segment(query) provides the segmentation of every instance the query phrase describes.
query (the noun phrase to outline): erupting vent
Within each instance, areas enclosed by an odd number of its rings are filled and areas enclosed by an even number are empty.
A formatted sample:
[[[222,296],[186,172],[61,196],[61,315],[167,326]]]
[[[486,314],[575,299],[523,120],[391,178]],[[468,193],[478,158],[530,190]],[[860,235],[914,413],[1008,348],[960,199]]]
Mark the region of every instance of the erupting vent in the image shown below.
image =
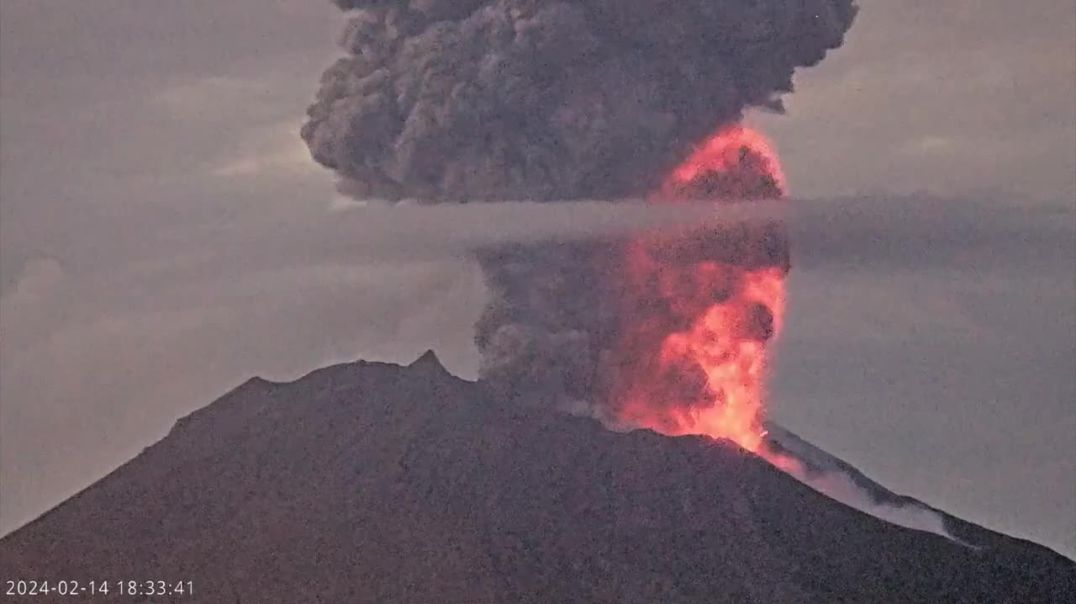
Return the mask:
[[[617,371],[611,401],[619,421],[672,435],[699,434],[732,440],[748,450],[764,455],[764,386],[767,344],[780,330],[785,301],[784,277],[789,269],[788,239],[779,223],[761,225],[744,224],[683,239],[652,237],[638,239],[627,244],[621,295],[623,306],[619,342],[613,349]],[[723,203],[782,197],[785,184],[776,154],[764,136],[737,124],[719,130],[672,172],[653,202],[709,198]]]

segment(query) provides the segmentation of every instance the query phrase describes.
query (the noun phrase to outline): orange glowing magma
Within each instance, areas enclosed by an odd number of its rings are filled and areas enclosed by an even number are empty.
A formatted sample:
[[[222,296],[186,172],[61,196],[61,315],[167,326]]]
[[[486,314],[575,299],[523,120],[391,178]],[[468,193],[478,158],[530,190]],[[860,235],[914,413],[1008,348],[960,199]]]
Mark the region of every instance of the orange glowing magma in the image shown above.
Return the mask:
[[[779,197],[784,194],[787,184],[773,145],[763,134],[751,129],[738,124],[723,127],[700,145],[681,164],[675,168],[664,184],[665,191],[712,176],[726,177],[732,186],[732,190],[714,191],[731,199],[741,199],[765,197]],[[769,184],[773,186],[768,190],[750,191],[751,187],[764,187]]]
[[[700,434],[731,441],[782,466],[788,461],[767,448],[764,425],[764,384],[767,362],[766,345],[780,329],[785,305],[785,275],[788,269],[788,244],[780,224],[744,225],[712,237],[686,241],[655,237],[638,238],[627,245],[622,298],[626,320],[622,324],[614,361],[618,369],[613,405],[619,421],[671,435]],[[677,166],[653,198],[654,202],[707,198],[720,202],[783,197],[785,181],[771,144],[762,135],[738,124],[720,129]]]

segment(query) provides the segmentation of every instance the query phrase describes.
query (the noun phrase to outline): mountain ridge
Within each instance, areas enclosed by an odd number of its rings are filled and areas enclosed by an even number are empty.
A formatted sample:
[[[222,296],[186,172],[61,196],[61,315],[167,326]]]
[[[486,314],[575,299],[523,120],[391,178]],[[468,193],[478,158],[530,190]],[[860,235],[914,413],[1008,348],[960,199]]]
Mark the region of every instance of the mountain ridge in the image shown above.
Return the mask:
[[[0,540],[2,578],[160,577],[193,580],[198,596],[173,601],[340,602],[656,602],[1050,602],[1076,594],[1076,564],[1043,547],[980,529],[977,551],[935,535],[899,528],[830,500],[732,444],[699,437],[668,438],[649,431],[610,432],[591,419],[514,406],[491,397],[481,384],[451,376],[431,351],[408,366],[361,361],[321,368],[286,384],[253,377],[209,405],[178,420],[166,437],[87,489]]]

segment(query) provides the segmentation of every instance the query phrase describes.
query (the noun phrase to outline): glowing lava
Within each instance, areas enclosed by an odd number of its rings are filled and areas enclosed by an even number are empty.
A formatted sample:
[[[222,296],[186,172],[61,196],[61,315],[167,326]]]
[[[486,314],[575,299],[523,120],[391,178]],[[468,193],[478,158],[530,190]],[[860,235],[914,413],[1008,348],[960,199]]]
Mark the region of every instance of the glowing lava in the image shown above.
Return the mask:
[[[764,412],[764,381],[766,370],[766,345],[780,329],[785,300],[784,278],[789,268],[788,240],[780,223],[738,225],[685,238],[648,237],[629,242],[621,298],[625,308],[614,363],[618,370],[613,395],[617,417],[623,422],[671,435],[702,434],[731,440],[748,450],[771,457],[765,449]],[[723,128],[705,142],[671,173],[654,202],[703,199],[725,202],[782,197],[785,183],[775,152],[762,135],[738,125]]]
[[[777,156],[770,141],[760,133],[740,125],[731,125],[724,127],[695,149],[689,157],[675,168],[662,187],[662,195],[677,199],[715,199],[728,200],[775,199],[783,196],[786,186],[786,181]]]

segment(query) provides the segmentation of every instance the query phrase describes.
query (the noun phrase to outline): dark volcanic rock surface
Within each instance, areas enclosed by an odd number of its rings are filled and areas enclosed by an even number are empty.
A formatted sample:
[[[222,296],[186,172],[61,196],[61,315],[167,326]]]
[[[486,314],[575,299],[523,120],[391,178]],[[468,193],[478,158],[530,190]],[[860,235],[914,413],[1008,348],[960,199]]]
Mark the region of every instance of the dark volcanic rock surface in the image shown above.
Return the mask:
[[[734,446],[694,437],[666,438],[647,431],[613,434],[591,420],[501,405],[476,384],[454,378],[429,353],[409,367],[361,362],[322,369],[287,385],[254,379],[180,421],[166,438],[83,492],[0,541],[0,578],[192,580],[195,595],[143,600],[222,603],[383,602],[478,603],[541,602],[695,603],[1071,602],[1076,590],[1076,565],[1043,547],[974,528],[981,549],[966,548],[939,536],[898,528],[835,503]],[[75,600],[39,596],[26,601]]]

